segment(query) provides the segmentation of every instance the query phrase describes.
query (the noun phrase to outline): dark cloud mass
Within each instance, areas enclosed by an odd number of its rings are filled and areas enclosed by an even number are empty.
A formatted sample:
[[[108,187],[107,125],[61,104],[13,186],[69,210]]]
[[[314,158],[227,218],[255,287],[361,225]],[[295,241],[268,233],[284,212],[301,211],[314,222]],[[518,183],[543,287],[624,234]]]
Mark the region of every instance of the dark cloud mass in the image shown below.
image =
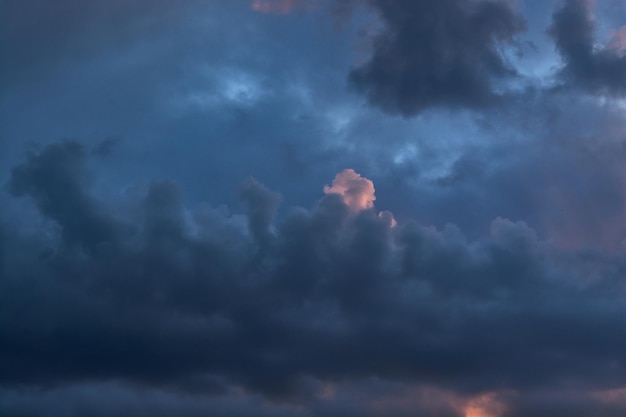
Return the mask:
[[[442,0],[154,0],[0,0],[0,417],[623,417],[626,413],[626,149],[625,91],[626,9],[620,1]]]
[[[515,70],[506,63],[499,50],[500,43],[511,43],[524,26],[523,20],[513,9],[509,2],[497,0],[464,1],[460,0],[433,0],[408,2],[400,0],[373,0],[368,3],[379,13],[384,26],[381,32],[374,38],[372,56],[368,61],[351,72],[349,78],[351,84],[366,95],[370,103],[388,112],[410,116],[430,107],[446,105],[480,107],[495,103],[502,94],[495,87],[494,80],[515,76]]]
[[[626,91],[626,58],[624,54],[623,45],[619,42],[603,47],[596,47],[595,24],[593,16],[593,2],[589,0],[565,0],[561,8],[553,14],[553,22],[549,32],[554,39],[557,48],[566,63],[562,73],[566,81],[582,87],[591,91],[611,95],[624,95]],[[614,34],[616,41],[620,41],[620,32]]]
[[[295,208],[273,228],[271,218],[280,198],[251,178],[239,190],[248,210],[248,220],[205,206],[193,209],[185,208],[178,185],[170,181],[152,183],[141,198],[124,211],[107,209],[90,195],[83,147],[74,141],[51,145],[14,168],[9,186],[15,195],[29,197],[61,233],[25,236],[7,225],[3,236],[0,327],[2,367],[0,383],[9,400],[2,408],[3,415],[19,415],[28,392],[14,391],[20,386],[32,386],[66,396],[63,386],[81,398],[79,385],[101,387],[103,397],[120,383],[143,385],[163,401],[158,392],[185,392],[202,402],[231,401],[234,388],[268,399],[280,409],[255,411],[256,415],[281,415],[280,407],[306,403],[307,415],[342,415],[342,395],[349,395],[353,383],[382,384],[402,383],[420,390],[435,389],[470,398],[485,392],[515,392],[513,405],[538,390],[565,389],[572,384],[603,392],[624,385],[625,369],[623,349],[626,337],[622,323],[626,253],[603,255],[591,252],[564,252],[538,239],[536,233],[522,222],[495,219],[489,237],[470,243],[454,225],[439,231],[412,223],[394,225],[368,207],[351,210],[338,194],[328,193],[311,209]],[[425,399],[415,406],[426,415],[463,415],[443,393],[440,402]],[[608,268],[609,273],[593,280],[574,272],[594,264]],[[389,410],[416,393],[389,388]],[[586,407],[593,411],[616,406],[590,398]],[[376,415],[376,404],[365,402],[362,415]],[[508,415],[544,415],[541,411],[519,414],[513,407]],[[551,405],[532,400],[538,410]],[[522,400],[522,410],[531,406]]]
[[[33,198],[36,202],[43,215],[58,222],[64,236],[69,241],[91,248],[100,243],[111,240],[109,235],[113,232],[113,223],[108,223],[106,218],[100,212],[99,207],[84,194],[83,189],[88,181],[89,176],[84,167],[83,162],[85,150],[75,142],[66,142],[52,145],[39,154],[31,154],[28,158],[28,163],[17,167],[13,169],[9,188],[12,194],[19,197],[27,195]]]

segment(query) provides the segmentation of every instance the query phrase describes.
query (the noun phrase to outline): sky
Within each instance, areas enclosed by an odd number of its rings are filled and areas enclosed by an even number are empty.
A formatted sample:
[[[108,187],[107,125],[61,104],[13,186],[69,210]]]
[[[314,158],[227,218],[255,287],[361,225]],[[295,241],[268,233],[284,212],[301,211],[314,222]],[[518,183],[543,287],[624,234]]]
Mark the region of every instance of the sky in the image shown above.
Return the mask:
[[[0,415],[8,417],[204,417],[614,417],[626,415],[626,1],[607,0],[0,0],[0,259]]]

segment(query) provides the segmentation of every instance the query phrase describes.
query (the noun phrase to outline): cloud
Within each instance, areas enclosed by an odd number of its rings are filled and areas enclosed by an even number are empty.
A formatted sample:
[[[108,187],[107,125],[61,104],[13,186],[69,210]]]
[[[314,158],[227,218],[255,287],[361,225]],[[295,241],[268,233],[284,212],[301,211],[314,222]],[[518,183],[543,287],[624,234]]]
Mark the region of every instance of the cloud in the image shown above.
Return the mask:
[[[385,28],[374,38],[372,54],[368,61],[351,72],[349,78],[350,84],[365,95],[370,103],[389,113],[411,116],[431,107],[448,106],[484,107],[499,100],[502,94],[495,89],[494,81],[515,77],[515,72],[500,54],[499,49],[502,45],[511,44],[516,36],[524,27],[524,22],[513,9],[510,2],[495,0],[474,1],[452,0],[433,0],[410,2],[399,0],[373,0],[368,3],[380,16]]]
[[[497,393],[490,392],[478,396],[469,400],[463,411],[465,416],[466,417],[500,417],[504,416],[507,410],[506,406],[498,397]]]
[[[325,194],[337,194],[341,196],[344,203],[352,210],[356,212],[373,208],[375,199],[375,189],[372,181],[363,177],[352,169],[346,169],[337,174],[333,181],[331,186],[326,185],[323,190]]]
[[[269,227],[276,210],[281,200],[280,195],[272,192],[252,178],[248,178],[241,186],[239,192],[239,197],[246,205],[248,209],[249,227],[252,234],[259,244],[266,244],[269,238]]]
[[[561,78],[568,84],[581,87],[591,92],[605,94],[611,96],[615,95],[620,96],[626,92],[626,57],[623,53],[622,46],[622,39],[623,35],[621,31],[616,32],[611,42],[605,47],[596,47],[594,34],[595,24],[593,16],[593,2],[586,0],[565,0],[561,8],[554,12],[549,32],[555,41],[558,50],[565,62],[565,66],[561,72]]]
[[[379,115],[376,108],[358,108],[360,96],[339,96],[351,63],[352,28],[333,36],[319,30],[319,18],[265,19],[249,10],[250,1],[229,6],[196,6],[181,17],[165,8],[145,12],[139,2],[125,13],[123,0],[95,5],[66,1],[53,9],[38,0],[10,3],[50,17],[49,24],[1,25],[12,44],[5,76],[12,91],[2,104],[8,111],[0,204],[0,414],[7,416],[134,416],[138,415],[221,416],[384,416],[467,417],[468,413],[499,414],[503,417],[624,416],[624,290],[624,159],[622,109],[612,113],[572,89],[524,95],[491,113],[469,112],[468,123],[437,111],[405,121]],[[383,58],[409,55],[406,73],[389,64],[390,78],[370,77],[351,84],[389,113],[408,115],[447,105],[481,108],[501,99],[500,82],[517,79],[498,52],[513,45],[503,35],[473,48],[466,18],[483,15],[486,31],[498,32],[482,7],[513,10],[492,2],[375,2],[363,3],[380,12],[382,32],[369,60],[353,72],[385,71]],[[24,140],[85,135],[95,142],[119,132],[129,135],[113,149],[67,141],[40,148],[21,159]],[[455,78],[433,69],[451,56],[450,68],[473,69],[458,85],[478,85],[478,89],[456,88]],[[172,110],[168,96],[194,96],[216,101]],[[442,48],[435,50],[407,35],[420,29]],[[496,55],[504,71],[486,70],[485,49]],[[335,166],[361,166],[368,170],[340,172],[331,184]],[[441,34],[417,11],[420,7],[442,25]],[[619,32],[605,49],[619,54]],[[416,58],[432,56],[433,66],[418,66]],[[388,166],[398,151],[407,163]],[[441,84],[428,81],[441,73]],[[31,73],[45,69],[45,78]]]
[[[66,239],[93,249],[98,244],[112,239],[115,232],[115,224],[107,220],[97,203],[83,192],[84,187],[88,184],[89,176],[83,165],[85,151],[82,146],[74,142],[67,141],[62,143],[50,145],[43,151],[37,154],[30,154],[26,162],[13,169],[9,186],[10,192],[17,197],[27,195],[33,198],[42,214],[59,223]]]
[[[245,180],[239,193],[247,208],[247,226],[238,216],[206,206],[186,207],[180,187],[172,181],[154,181],[142,194],[123,204],[106,204],[97,198],[88,167],[89,153],[77,142],[62,142],[32,154],[14,168],[9,184],[16,197],[28,198],[60,233],[28,232],[3,217],[0,239],[0,368],[0,412],[4,415],[39,414],[37,397],[54,408],[46,415],[131,415],[139,389],[150,406],[179,415],[196,415],[203,406],[217,405],[224,415],[242,414],[249,404],[255,415],[378,415],[376,404],[394,405],[393,415],[458,416],[460,410],[515,416],[539,415],[548,406],[552,415],[567,415],[571,408],[562,396],[577,387],[588,411],[624,411],[623,402],[606,402],[613,397],[594,394],[626,386],[625,337],[619,318],[623,316],[625,252],[590,252],[554,247],[525,223],[496,218],[490,236],[470,241],[452,224],[440,230],[411,222],[392,225],[387,214],[380,216],[372,209],[374,184],[351,170],[342,171],[313,208],[292,208],[284,218],[272,220],[280,197],[253,179]],[[437,401],[416,403],[402,397],[402,393],[444,391]],[[54,403],[50,394],[56,390],[68,399],[63,406]],[[109,386],[96,401],[88,386]],[[104,411],[97,411],[100,400],[112,404]],[[77,410],[62,414],[68,404]]]

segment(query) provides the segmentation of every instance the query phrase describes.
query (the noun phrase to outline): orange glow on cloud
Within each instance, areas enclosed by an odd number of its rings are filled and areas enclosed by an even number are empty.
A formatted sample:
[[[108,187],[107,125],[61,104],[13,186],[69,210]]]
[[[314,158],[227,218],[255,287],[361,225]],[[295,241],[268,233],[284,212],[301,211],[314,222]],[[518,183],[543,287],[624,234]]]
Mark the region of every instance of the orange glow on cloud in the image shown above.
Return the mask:
[[[450,415],[454,413],[460,417],[502,417],[507,413],[508,409],[502,397],[513,394],[513,392],[488,392],[470,397],[432,387],[410,386],[402,390],[369,400],[369,406],[373,411],[382,415],[393,414],[412,415],[419,410],[431,412],[427,415]]]
[[[352,211],[357,212],[364,210],[373,208],[373,203],[376,199],[374,185],[372,181],[363,177],[352,169],[346,169],[337,174],[331,186],[326,185],[323,190],[325,194],[337,194],[341,195],[344,202]]]
[[[370,179],[363,177],[352,169],[345,169],[336,175],[331,186],[325,185],[323,189],[325,194],[337,194],[341,196],[344,203],[352,212],[356,213],[373,208],[376,198],[374,184]],[[391,229],[397,226],[397,222],[390,211],[382,211],[377,214],[379,218],[386,221]]]
[[[471,399],[463,408],[464,417],[501,417],[506,411],[506,405],[500,401],[495,393],[486,393]]]
[[[293,9],[300,6],[304,4],[305,2],[301,0],[254,0],[251,5],[252,9],[258,12],[265,13],[271,13],[286,14],[290,13]]]

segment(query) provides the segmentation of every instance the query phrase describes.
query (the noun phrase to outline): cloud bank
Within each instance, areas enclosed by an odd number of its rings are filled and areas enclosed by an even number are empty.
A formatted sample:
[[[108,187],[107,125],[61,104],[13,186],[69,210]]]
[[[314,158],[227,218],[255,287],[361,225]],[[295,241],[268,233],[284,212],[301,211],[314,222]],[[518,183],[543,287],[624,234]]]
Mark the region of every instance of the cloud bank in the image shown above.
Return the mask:
[[[14,168],[8,186],[13,196],[36,205],[44,226],[30,233],[3,218],[0,251],[0,337],[2,415],[14,416],[39,412],[36,404],[49,404],[51,416],[131,414],[139,394],[154,416],[174,411],[183,415],[205,415],[207,406],[220,415],[389,415],[462,416],[482,415],[504,416],[587,415],[619,416],[625,411],[621,390],[626,384],[623,352],[626,336],[622,323],[626,253],[560,249],[541,239],[525,223],[495,218],[488,237],[470,242],[454,224],[441,230],[411,222],[393,225],[373,210],[374,184],[351,169],[340,172],[313,208],[293,208],[277,221],[273,220],[281,197],[253,179],[246,180],[238,191],[248,215],[234,215],[224,208],[186,207],[179,186],[171,181],[153,181],[143,192],[120,205],[97,198],[83,145],[62,141],[33,154]],[[82,406],[67,412],[52,401],[56,395]],[[575,398],[572,408],[562,398]]]
[[[9,417],[226,416],[622,417],[626,414],[624,309],[626,157],[622,71],[625,9],[621,2],[472,0],[252,1],[227,2],[11,0],[0,2],[0,48],[7,57],[1,64],[0,122],[0,415]]]

